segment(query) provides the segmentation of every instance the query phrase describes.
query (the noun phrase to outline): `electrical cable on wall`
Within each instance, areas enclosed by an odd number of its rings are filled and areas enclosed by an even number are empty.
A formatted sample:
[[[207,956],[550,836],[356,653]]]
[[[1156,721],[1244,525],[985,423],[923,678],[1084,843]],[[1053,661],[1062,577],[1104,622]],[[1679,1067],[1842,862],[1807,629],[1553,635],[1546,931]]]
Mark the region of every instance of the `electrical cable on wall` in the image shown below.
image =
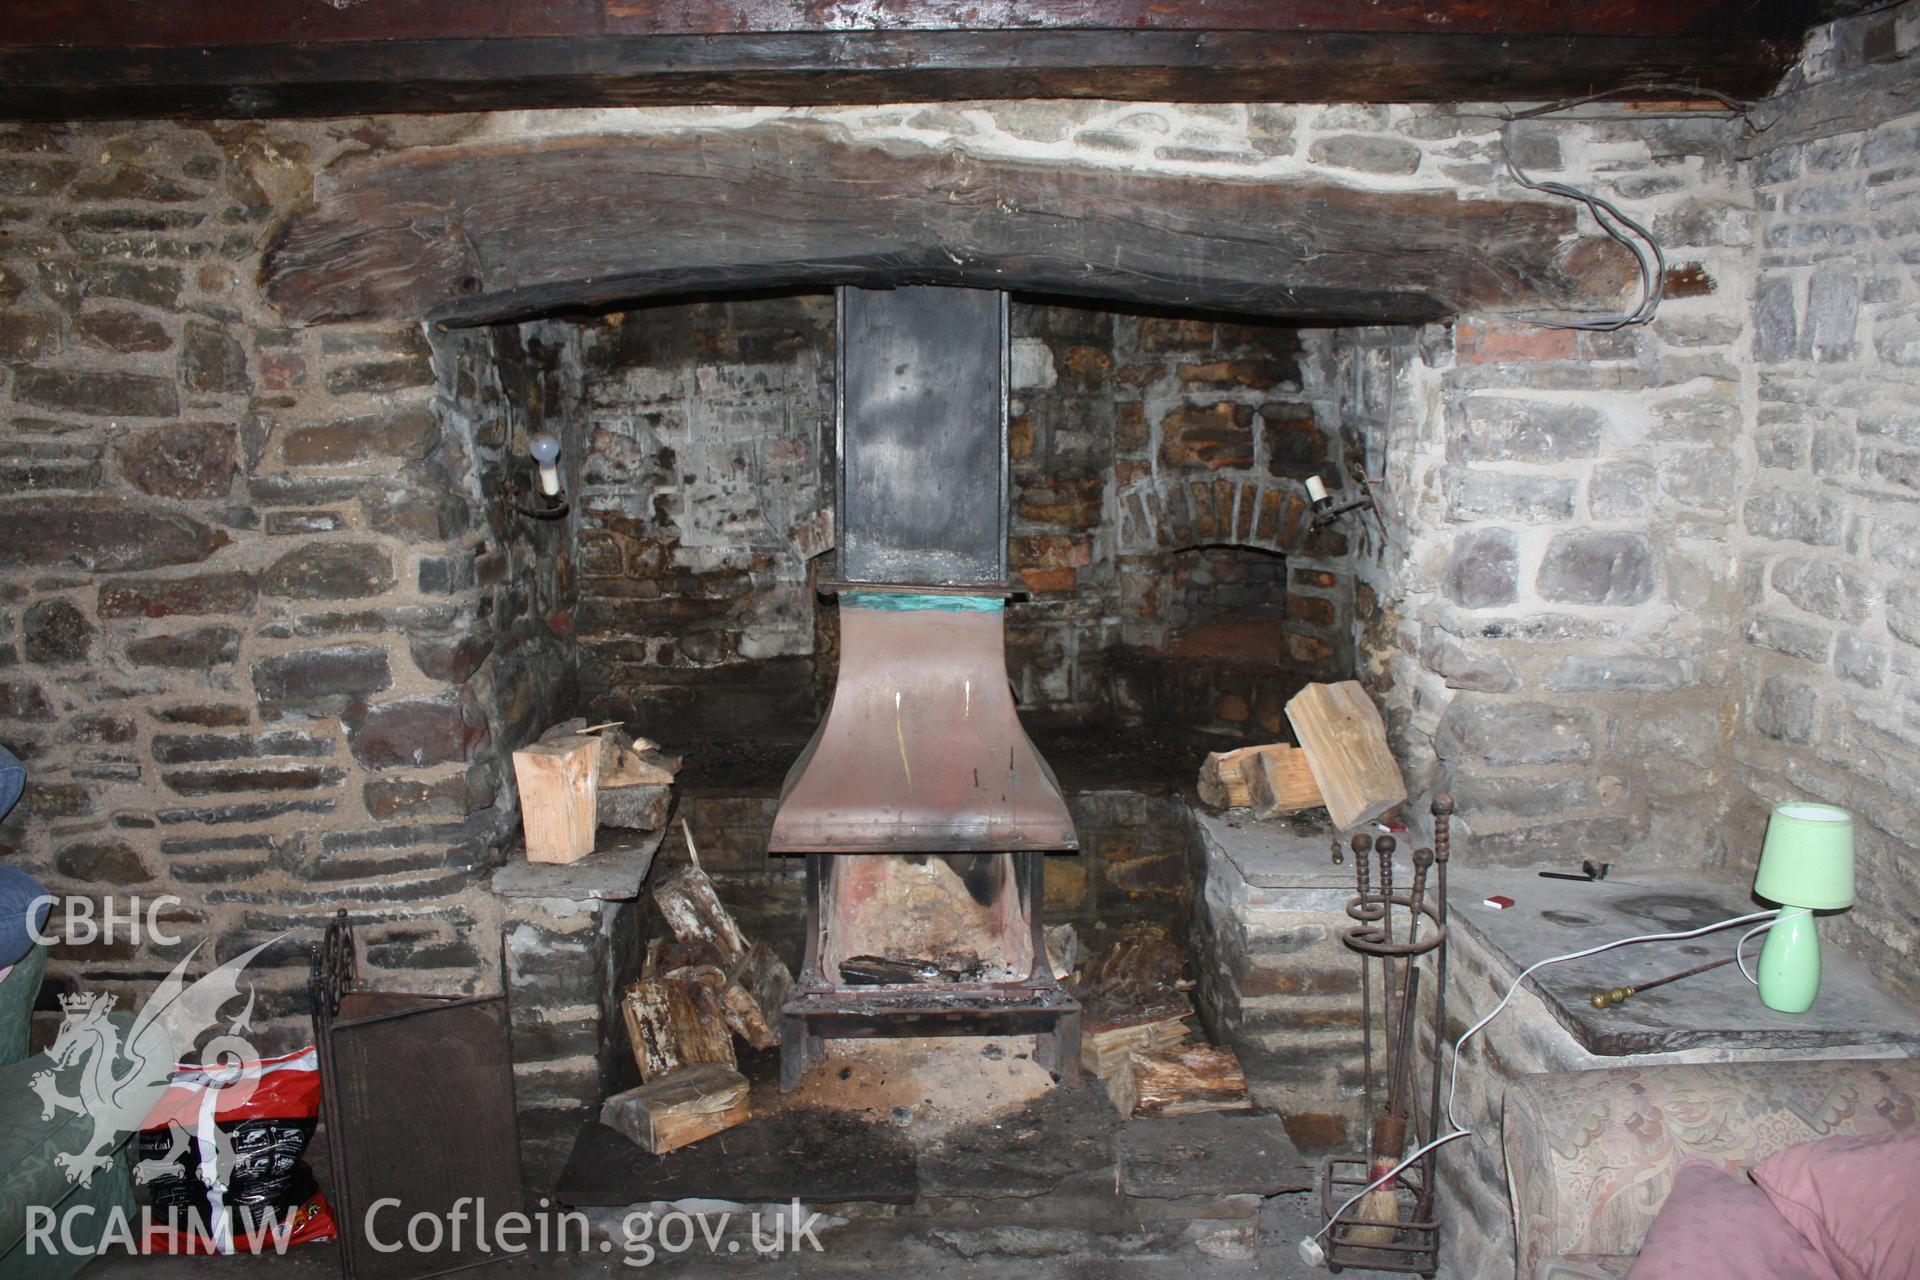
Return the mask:
[[[1640,303],[1630,312],[1585,319],[1553,319],[1536,316],[1518,317],[1522,322],[1546,328],[1587,331],[1614,331],[1651,322],[1664,296],[1666,268],[1665,254],[1653,232],[1605,198],[1566,183],[1535,179],[1519,167],[1512,154],[1509,129],[1518,121],[1547,115],[1628,92],[1638,93],[1666,89],[1711,96],[1745,119],[1748,106],[1720,93],[1695,86],[1671,84],[1639,84],[1606,93],[1565,100],[1519,112],[1503,113],[1498,135],[1503,165],[1515,182],[1529,190],[1571,200],[1586,207],[1603,232],[1634,254],[1640,280]]]
[[[1762,922],[1742,936],[1736,947],[1736,959],[1746,940],[1770,927],[1781,912],[1778,908],[1744,915],[1684,931],[1629,937],[1537,961],[1517,975],[1494,1008],[1472,1025],[1453,1043],[1453,1061],[1450,1071],[1445,1114],[1452,1131],[1439,1136],[1408,1154],[1402,1161],[1345,1200],[1316,1232],[1301,1239],[1297,1248],[1302,1259],[1310,1265],[1321,1265],[1326,1259],[1319,1242],[1338,1222],[1341,1216],[1373,1190],[1389,1182],[1429,1152],[1470,1133],[1454,1116],[1462,1046],[1471,1038],[1492,1022],[1508,1005],[1526,978],[1539,969],[1639,943],[1685,940],[1756,921]]]

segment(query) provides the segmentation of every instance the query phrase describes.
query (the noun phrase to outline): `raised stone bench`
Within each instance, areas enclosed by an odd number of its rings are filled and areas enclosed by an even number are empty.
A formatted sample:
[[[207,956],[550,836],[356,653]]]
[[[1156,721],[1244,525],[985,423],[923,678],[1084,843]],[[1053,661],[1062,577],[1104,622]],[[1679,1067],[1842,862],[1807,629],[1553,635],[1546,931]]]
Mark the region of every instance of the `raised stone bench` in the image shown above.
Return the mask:
[[[1542,970],[1528,980],[1505,1011],[1466,1047],[1454,1115],[1474,1134],[1443,1147],[1438,1182],[1444,1231],[1442,1277],[1510,1275],[1514,1237],[1500,1143],[1500,1104],[1507,1084],[1521,1075],[1627,1065],[1776,1059],[1902,1057],[1920,1054],[1920,1010],[1875,987],[1861,964],[1828,945],[1820,999],[1804,1016],[1768,1011],[1735,966],[1727,966],[1598,1011],[1589,1003],[1593,991],[1629,986],[1729,955],[1744,927],[1685,941],[1637,945]],[[1358,956],[1343,944],[1346,904],[1355,891],[1351,858],[1336,866],[1325,821],[1270,822],[1194,809],[1191,815],[1193,856],[1204,878],[1195,916],[1200,1005],[1211,1030],[1240,1054],[1257,1103],[1282,1115],[1294,1140],[1310,1150],[1364,1150]],[[1449,1044],[1498,1001],[1520,971],[1540,959],[1628,936],[1679,931],[1757,911],[1747,880],[1699,871],[1622,872],[1599,883],[1541,879],[1538,867],[1481,867],[1458,852],[1449,869],[1450,938],[1448,998]],[[1412,842],[1403,842],[1395,860],[1396,887],[1410,883]],[[1419,1034],[1431,1051],[1431,990],[1428,986]],[[1482,904],[1496,893],[1517,901],[1504,912]]]
[[[1824,947],[1820,998],[1806,1015],[1781,1014],[1763,1007],[1752,985],[1731,965],[1631,998],[1622,1005],[1599,1011],[1589,1003],[1593,991],[1634,984],[1730,955],[1745,926],[1685,941],[1640,944],[1544,969],[1528,978],[1506,1010],[1467,1046],[1460,1069],[1455,1117],[1474,1134],[1442,1147],[1438,1182],[1447,1241],[1442,1254],[1442,1277],[1504,1276],[1514,1267],[1512,1221],[1500,1144],[1501,1103],[1507,1084],[1525,1074],[1675,1063],[1913,1056],[1920,1053],[1920,1009],[1875,987],[1861,964],[1831,945]],[[1619,872],[1599,883],[1541,879],[1536,867],[1472,867],[1457,856],[1449,878],[1452,925],[1448,995],[1449,1041],[1492,1007],[1520,971],[1541,959],[1628,936],[1681,931],[1763,909],[1751,896],[1750,880],[1701,871]],[[1482,904],[1494,893],[1515,899],[1515,907],[1500,911]],[[1760,948],[1757,937],[1746,948],[1750,968]]]
[[[618,1007],[622,984],[637,976],[644,940],[639,899],[664,833],[604,833],[594,854],[568,865],[531,863],[517,842],[490,885],[501,902],[505,968],[512,1015],[512,1046],[523,1165],[528,1187],[544,1189],[563,1165],[582,1120],[596,1113],[617,1055],[629,1052]]]
[[[1364,1143],[1361,1066],[1360,961],[1341,941],[1350,922],[1343,911],[1354,890],[1351,863],[1332,863],[1333,837],[1324,818],[1261,822],[1242,810],[1218,814],[1192,809],[1192,848],[1202,886],[1194,921],[1199,1002],[1210,1031],[1239,1054],[1257,1105],[1282,1115],[1295,1142],[1310,1151],[1352,1149]]]

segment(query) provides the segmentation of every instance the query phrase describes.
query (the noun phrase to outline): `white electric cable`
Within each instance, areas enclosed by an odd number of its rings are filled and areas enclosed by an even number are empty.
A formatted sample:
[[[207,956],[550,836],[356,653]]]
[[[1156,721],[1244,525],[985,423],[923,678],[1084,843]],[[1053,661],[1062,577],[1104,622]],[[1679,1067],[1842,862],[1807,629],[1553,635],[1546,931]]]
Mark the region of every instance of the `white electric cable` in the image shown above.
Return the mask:
[[[1771,928],[1778,921],[1769,919],[1756,926],[1743,935],[1736,945],[1735,960],[1741,972],[1752,985],[1758,986],[1757,977],[1748,970],[1743,954],[1743,949],[1747,941],[1755,935]]]
[[[1317,1241],[1331,1230],[1348,1208],[1396,1176],[1427,1153],[1458,1138],[1471,1135],[1453,1116],[1462,1046],[1503,1011],[1529,975],[1548,966],[1595,955],[1624,946],[1651,942],[1684,940],[1759,920],[1766,922],[1743,937],[1741,941],[1771,924],[1780,911],[1776,909],[1736,917],[1686,931],[1634,936],[1538,961],[1521,971],[1492,1010],[1466,1030],[1453,1044],[1453,1057],[1445,1112],[1452,1131],[1429,1141],[1341,1204],[1321,1228],[1300,1242],[1300,1255],[1311,1263],[1324,1259]]]

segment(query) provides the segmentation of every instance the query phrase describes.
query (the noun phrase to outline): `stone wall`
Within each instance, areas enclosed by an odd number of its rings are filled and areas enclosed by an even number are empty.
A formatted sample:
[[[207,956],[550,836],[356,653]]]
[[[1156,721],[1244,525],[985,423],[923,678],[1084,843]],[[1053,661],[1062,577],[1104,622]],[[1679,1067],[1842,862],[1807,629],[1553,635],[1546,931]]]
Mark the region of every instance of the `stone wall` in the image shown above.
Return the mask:
[[[1920,116],[1912,99],[1920,5],[1909,4],[1817,32],[1803,63],[1763,112],[1771,127],[1746,144],[1758,203],[1758,275],[1750,311],[1751,352],[1756,372],[1751,441],[1740,460],[1753,470],[1739,506],[1742,560],[1740,711],[1734,751],[1745,790],[1736,808],[1731,860],[1745,869],[1755,864],[1769,804],[1809,798],[1845,806],[1856,815],[1858,902],[1852,911],[1822,922],[1822,932],[1864,952],[1887,981],[1912,988],[1920,947],[1920,672],[1920,472],[1920,284]]]
[[[815,670],[816,603],[808,562],[828,544],[819,531],[833,506],[833,304],[825,294],[805,297],[692,305],[614,315],[592,324],[548,326],[576,348],[583,373],[580,431],[566,441],[576,475],[578,598],[575,620],[585,713],[597,718],[625,718],[678,745],[716,737],[806,733],[817,716],[816,690],[833,675]]]
[[[419,326],[288,331],[254,297],[254,266],[276,215],[307,190],[313,169],[340,156],[445,137],[451,121],[368,124],[15,126],[1,129],[0,355],[5,424],[0,449],[0,736],[28,761],[28,797],[3,828],[9,856],[67,894],[177,896],[178,946],[108,942],[58,948],[42,1006],[77,983],[135,998],[203,940],[196,966],[285,934],[254,966],[256,1028],[267,1041],[304,1035],[306,950],[336,906],[352,907],[373,981],[454,992],[490,987],[499,926],[476,882],[515,817],[500,758],[549,695],[520,685],[503,662],[536,604],[482,492],[487,453],[505,440],[473,430],[480,366],[461,343],[434,349]]]
[[[1284,733],[1280,705],[1304,680],[1339,676],[1352,668],[1351,587],[1343,535],[1306,530],[1301,481],[1338,464],[1339,427],[1304,388],[1298,330],[1023,302],[1014,307],[1010,569],[1031,595],[1008,614],[1009,668],[1027,710],[1153,721],[1232,733]],[[577,508],[575,636],[586,714],[625,717],[674,739],[790,737],[811,727],[832,684],[834,611],[816,598],[814,577],[831,571],[833,315],[830,297],[812,295],[664,307],[540,329],[581,373],[567,449]],[[1132,504],[1168,505],[1160,535],[1128,540],[1117,514]]]

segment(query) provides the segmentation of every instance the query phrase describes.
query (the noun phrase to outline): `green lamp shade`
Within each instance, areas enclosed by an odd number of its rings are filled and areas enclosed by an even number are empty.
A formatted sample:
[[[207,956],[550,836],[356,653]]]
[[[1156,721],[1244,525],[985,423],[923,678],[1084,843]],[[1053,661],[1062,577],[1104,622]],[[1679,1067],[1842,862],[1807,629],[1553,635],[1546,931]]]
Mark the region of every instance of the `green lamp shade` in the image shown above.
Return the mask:
[[[1851,813],[1831,805],[1795,802],[1775,806],[1766,835],[1754,889],[1759,897],[1787,906],[1819,910],[1842,909],[1854,901],[1853,826]]]

